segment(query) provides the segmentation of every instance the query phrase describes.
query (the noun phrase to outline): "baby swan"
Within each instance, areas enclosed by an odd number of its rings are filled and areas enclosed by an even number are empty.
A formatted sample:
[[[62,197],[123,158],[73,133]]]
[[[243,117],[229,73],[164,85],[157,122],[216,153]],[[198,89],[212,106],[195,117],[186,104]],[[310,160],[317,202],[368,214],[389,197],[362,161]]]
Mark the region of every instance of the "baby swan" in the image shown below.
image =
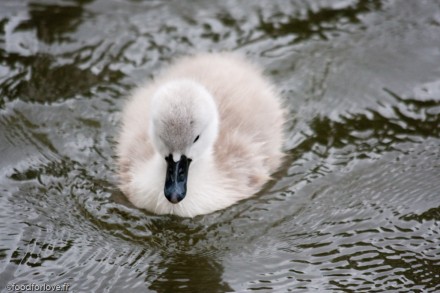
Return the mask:
[[[270,83],[264,79],[260,69],[249,63],[240,56],[229,53],[217,53],[215,54],[202,54],[180,59],[166,72],[149,85],[137,89],[129,100],[124,110],[122,119],[123,125],[117,147],[120,187],[130,201],[137,207],[159,214],[174,214],[187,217],[210,213],[227,207],[257,192],[279,166],[282,155],[281,151],[283,140],[282,130],[284,117],[279,98]]]

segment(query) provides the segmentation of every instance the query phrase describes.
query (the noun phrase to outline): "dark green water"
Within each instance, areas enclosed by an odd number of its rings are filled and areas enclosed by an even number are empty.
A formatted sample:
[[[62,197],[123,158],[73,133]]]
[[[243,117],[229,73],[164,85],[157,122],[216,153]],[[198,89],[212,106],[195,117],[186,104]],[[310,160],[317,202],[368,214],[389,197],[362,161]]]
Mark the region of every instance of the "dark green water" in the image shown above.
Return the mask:
[[[352,292],[415,291],[440,292],[440,3],[436,1],[136,1],[119,0],[36,1],[2,0],[0,4],[0,291],[7,292],[7,284],[70,284],[74,292],[224,292],[230,291],[295,292],[345,291]],[[289,123],[286,147],[288,158],[273,182],[257,196],[214,214],[189,219],[151,215],[131,207],[117,189],[113,149],[123,97],[137,84],[150,78],[176,56],[192,52],[225,49],[243,52],[266,68],[268,74],[281,89],[292,119]]]

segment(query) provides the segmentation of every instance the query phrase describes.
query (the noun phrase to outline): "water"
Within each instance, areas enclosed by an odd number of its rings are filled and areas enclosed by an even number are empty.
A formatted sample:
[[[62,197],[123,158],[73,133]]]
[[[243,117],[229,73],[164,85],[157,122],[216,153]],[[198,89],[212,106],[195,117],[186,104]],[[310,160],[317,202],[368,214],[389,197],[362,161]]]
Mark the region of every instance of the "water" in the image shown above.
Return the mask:
[[[3,0],[0,7],[0,291],[7,292],[7,284],[68,284],[76,292],[217,292],[238,291],[287,292],[344,291],[348,292],[419,291],[433,292],[440,290],[440,18],[440,5],[435,1],[205,1],[131,1],[123,0],[29,1]],[[114,141],[118,128],[123,97],[137,84],[150,78],[177,55],[210,50],[231,50],[243,52],[266,68],[268,74],[280,88],[291,118],[287,126],[286,159],[282,169],[260,194],[225,210],[192,219],[152,215],[133,208],[116,188]]]

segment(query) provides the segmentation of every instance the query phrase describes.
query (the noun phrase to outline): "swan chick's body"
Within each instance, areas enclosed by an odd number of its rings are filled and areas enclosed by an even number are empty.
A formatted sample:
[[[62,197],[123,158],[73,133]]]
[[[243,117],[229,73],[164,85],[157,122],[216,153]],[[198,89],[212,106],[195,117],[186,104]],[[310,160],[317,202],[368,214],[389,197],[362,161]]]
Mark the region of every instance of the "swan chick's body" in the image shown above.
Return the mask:
[[[122,121],[123,125],[117,147],[120,187],[130,201],[137,207],[159,214],[174,214],[187,217],[210,213],[227,207],[256,193],[278,168],[282,155],[281,149],[283,140],[282,130],[284,117],[279,97],[272,86],[263,76],[259,68],[249,63],[240,56],[228,53],[204,54],[180,59],[150,84],[137,89],[130,98],[123,112]]]

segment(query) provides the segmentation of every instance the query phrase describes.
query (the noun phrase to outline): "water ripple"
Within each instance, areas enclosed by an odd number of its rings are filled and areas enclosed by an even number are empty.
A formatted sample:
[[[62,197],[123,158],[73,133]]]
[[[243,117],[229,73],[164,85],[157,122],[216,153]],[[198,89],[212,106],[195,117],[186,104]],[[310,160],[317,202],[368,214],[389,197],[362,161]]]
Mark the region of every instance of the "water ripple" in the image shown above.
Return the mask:
[[[440,201],[438,191],[440,152],[440,82],[438,40],[439,28],[438,5],[431,2],[398,4],[391,1],[300,1],[204,2],[185,2],[97,0],[2,2],[0,9],[0,283],[70,283],[76,292],[164,292],[329,291],[360,292],[409,291],[439,292]],[[289,112],[287,158],[282,168],[258,195],[222,211],[192,219],[183,219],[173,216],[156,216],[134,208],[117,189],[113,154],[114,136],[117,132],[122,99],[134,85],[152,77],[176,56],[199,51],[232,50],[243,52],[266,67],[268,75],[280,86]]]

